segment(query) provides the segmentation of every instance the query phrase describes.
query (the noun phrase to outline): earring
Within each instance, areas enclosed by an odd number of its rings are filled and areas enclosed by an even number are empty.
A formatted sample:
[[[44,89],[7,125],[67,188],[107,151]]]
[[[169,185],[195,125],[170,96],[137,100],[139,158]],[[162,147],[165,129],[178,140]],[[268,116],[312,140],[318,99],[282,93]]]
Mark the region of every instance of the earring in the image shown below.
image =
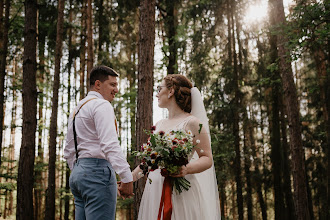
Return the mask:
[[[170,95],[168,95],[168,100],[170,97]]]

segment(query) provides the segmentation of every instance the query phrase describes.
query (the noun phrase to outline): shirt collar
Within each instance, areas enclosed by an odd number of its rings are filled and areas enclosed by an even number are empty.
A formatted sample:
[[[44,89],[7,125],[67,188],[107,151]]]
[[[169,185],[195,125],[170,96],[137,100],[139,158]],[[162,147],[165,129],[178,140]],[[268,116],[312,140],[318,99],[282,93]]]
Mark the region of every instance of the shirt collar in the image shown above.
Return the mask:
[[[87,95],[88,96],[93,95],[91,96],[96,96],[96,97],[104,99],[104,98],[99,92],[93,91],[89,91]]]

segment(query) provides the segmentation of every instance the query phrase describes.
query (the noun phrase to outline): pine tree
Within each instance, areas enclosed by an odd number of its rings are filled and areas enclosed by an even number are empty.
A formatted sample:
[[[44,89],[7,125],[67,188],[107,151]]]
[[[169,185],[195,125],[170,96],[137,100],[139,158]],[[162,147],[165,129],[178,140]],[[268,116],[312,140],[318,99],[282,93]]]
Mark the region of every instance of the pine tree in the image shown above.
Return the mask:
[[[64,12],[64,8],[65,0],[59,0],[58,3],[57,31],[56,41],[55,58],[55,68],[53,90],[52,109],[50,130],[49,147],[49,155],[48,178],[48,185],[46,199],[45,219],[55,219],[55,193],[56,189],[55,180],[55,164],[56,160],[57,130],[58,94],[59,87],[60,81],[60,74],[62,50],[62,38],[63,32]]]
[[[33,202],[33,186],[34,182],[33,180],[35,153],[35,140],[36,126],[37,100],[36,77],[36,64],[37,26],[37,0],[25,0],[25,14],[24,45],[23,70],[23,115],[22,138],[22,143],[20,151],[17,185],[17,200],[16,219],[21,220],[25,219],[30,220],[34,220]]]
[[[136,125],[136,132],[137,148],[147,141],[147,136],[144,132],[144,130],[149,130],[152,125],[152,111],[153,89],[154,54],[155,34],[155,0],[142,0],[140,3],[139,47],[139,51],[138,78],[138,87],[137,102]],[[145,183],[145,178],[141,179],[135,183],[135,218],[137,218],[140,204]],[[136,159],[136,166],[141,163]]]

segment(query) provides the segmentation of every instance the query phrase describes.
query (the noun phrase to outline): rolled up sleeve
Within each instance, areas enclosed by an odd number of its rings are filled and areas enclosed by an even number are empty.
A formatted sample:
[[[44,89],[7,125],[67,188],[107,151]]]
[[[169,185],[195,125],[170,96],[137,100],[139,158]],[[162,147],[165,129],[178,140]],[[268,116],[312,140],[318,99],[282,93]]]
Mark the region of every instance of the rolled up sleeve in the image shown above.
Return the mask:
[[[94,109],[94,118],[95,126],[100,143],[101,150],[105,155],[107,159],[111,164],[115,171],[119,176],[122,182],[125,183],[133,181],[133,178],[131,172],[130,167],[124,155],[119,143],[117,134],[116,130],[114,110],[112,106],[109,102],[105,101],[97,104]]]

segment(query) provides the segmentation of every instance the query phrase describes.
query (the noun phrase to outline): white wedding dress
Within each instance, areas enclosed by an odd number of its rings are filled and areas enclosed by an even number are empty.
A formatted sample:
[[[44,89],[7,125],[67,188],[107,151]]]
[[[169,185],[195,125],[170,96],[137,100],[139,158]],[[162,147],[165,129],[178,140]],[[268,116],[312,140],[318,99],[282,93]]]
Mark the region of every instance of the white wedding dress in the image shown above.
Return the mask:
[[[201,220],[206,219],[203,213],[201,201],[201,193],[200,186],[194,174],[189,174],[184,177],[191,183],[190,189],[179,194],[173,189],[172,196],[172,215],[171,220]],[[150,172],[148,177],[152,180],[151,184],[147,179],[141,202],[139,211],[138,220],[157,220],[158,214],[161,198],[163,186],[164,178],[160,173],[160,169]],[[184,130],[187,123],[193,116],[189,116],[183,120],[183,121],[173,128],[169,128],[164,132],[169,132],[173,130]],[[157,128],[161,126],[162,121],[160,121],[158,126],[156,127],[156,132],[160,131]]]
[[[219,196],[214,166],[213,164],[212,167],[200,173],[186,175],[185,178],[190,181],[191,185],[190,189],[179,194],[174,190],[172,193],[172,211],[171,220],[220,220],[221,218]],[[139,211],[138,220],[157,220],[163,187],[164,177],[160,174],[160,170],[158,169],[149,173],[149,177],[152,181],[151,183],[147,180],[141,202]],[[201,94],[197,88],[193,87],[191,90],[191,101],[192,107],[191,112],[192,116],[189,116],[181,121],[179,124],[172,128],[168,128],[164,130],[166,134],[172,130],[185,130],[187,124],[194,116],[200,120],[205,130],[209,135],[210,144],[211,142],[208,120]],[[189,158],[189,162],[193,162],[199,158],[196,152]],[[161,120],[156,126],[156,132],[158,132],[164,120]]]

